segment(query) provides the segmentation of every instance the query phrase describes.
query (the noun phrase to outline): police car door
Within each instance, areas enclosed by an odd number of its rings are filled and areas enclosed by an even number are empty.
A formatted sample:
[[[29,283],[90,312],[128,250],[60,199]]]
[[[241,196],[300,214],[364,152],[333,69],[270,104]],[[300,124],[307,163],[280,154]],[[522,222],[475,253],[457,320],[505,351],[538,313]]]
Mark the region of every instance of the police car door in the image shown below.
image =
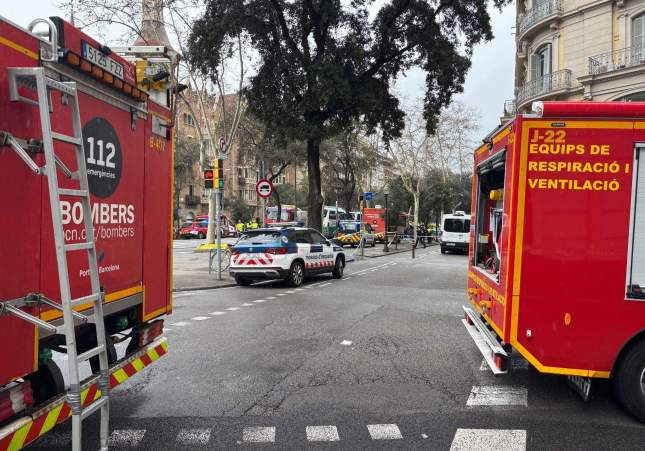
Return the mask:
[[[323,271],[330,269],[334,265],[333,251],[333,247],[328,244],[328,240],[318,232],[310,229],[311,240],[312,242],[311,248],[312,258],[315,263],[314,268]]]
[[[298,251],[298,255],[302,257],[305,262],[305,268],[308,269],[310,268],[311,238],[307,230],[294,230],[295,240]]]

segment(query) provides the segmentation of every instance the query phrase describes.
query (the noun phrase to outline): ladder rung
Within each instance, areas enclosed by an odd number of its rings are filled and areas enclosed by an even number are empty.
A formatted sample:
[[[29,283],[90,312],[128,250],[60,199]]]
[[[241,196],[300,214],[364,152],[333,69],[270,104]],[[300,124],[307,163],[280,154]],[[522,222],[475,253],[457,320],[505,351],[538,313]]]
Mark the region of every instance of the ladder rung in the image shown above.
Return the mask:
[[[84,296],[70,301],[71,306],[74,307],[90,302],[95,302],[101,298],[100,293],[95,293],[90,295]]]
[[[79,363],[83,362],[89,359],[98,355],[105,350],[105,346],[102,344],[85,352],[77,356],[77,359]]]
[[[65,244],[64,247],[66,251],[86,250],[93,249],[94,247],[94,243],[92,240],[91,242],[77,243],[69,244]]]
[[[109,398],[103,394],[102,394],[101,398],[100,398],[82,410],[82,418],[83,420],[91,415],[97,410],[105,404],[107,403]]]
[[[82,141],[78,138],[59,133],[55,132],[51,133],[52,138],[57,140],[60,141],[65,142],[76,145],[80,145]]]
[[[88,196],[88,192],[87,190],[67,189],[58,189],[58,194],[62,196],[63,195],[81,197],[86,197]]]
[[[59,91],[69,95],[76,95],[75,83],[65,82],[60,82],[50,78],[46,76],[45,82],[48,87]]]

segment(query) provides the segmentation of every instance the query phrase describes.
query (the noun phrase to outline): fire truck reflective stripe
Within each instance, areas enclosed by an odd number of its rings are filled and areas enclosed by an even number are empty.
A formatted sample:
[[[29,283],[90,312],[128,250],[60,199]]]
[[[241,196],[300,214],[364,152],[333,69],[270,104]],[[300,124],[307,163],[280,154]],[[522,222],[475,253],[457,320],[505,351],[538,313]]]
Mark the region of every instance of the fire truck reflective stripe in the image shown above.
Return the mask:
[[[71,410],[65,401],[65,396],[60,398],[44,408],[33,413],[32,418],[26,417],[15,421],[29,421],[4,437],[0,437],[0,451],[19,450],[51,430],[56,425],[62,423],[71,417]],[[161,357],[167,353],[167,343],[165,339],[152,345],[138,356],[112,372],[110,376],[110,386],[114,387]],[[101,393],[95,381],[81,391],[82,406],[87,406],[100,397]]]
[[[37,61],[39,59],[38,54],[0,35],[0,44],[4,45],[17,51],[24,54],[30,58]]]

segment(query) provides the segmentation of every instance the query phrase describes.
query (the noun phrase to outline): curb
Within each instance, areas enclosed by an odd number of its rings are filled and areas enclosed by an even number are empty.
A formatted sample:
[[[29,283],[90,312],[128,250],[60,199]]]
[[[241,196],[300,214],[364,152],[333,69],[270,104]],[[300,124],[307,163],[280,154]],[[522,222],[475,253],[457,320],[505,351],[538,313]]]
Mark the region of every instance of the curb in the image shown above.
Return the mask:
[[[237,285],[235,282],[231,282],[233,283],[229,283],[211,286],[188,287],[177,288],[172,290],[173,293],[189,291],[200,291],[216,289],[223,288],[233,287]]]
[[[411,247],[410,249],[400,250],[393,250],[395,251],[390,250],[389,252],[380,254],[378,255],[370,255],[372,256],[365,255],[362,257],[367,258],[376,258],[383,257],[389,255],[407,252],[411,252],[412,251]],[[434,246],[438,246],[438,243],[433,243],[426,246],[429,248]],[[416,249],[419,250],[419,248]]]

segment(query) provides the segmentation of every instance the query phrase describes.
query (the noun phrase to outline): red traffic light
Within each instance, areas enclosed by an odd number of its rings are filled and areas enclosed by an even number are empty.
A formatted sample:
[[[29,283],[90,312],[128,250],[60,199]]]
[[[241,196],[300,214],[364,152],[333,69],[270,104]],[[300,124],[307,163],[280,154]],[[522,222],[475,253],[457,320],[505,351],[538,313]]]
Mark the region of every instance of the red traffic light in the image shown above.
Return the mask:
[[[212,180],[214,176],[214,171],[212,170],[204,170],[203,173],[204,179],[207,180]]]

